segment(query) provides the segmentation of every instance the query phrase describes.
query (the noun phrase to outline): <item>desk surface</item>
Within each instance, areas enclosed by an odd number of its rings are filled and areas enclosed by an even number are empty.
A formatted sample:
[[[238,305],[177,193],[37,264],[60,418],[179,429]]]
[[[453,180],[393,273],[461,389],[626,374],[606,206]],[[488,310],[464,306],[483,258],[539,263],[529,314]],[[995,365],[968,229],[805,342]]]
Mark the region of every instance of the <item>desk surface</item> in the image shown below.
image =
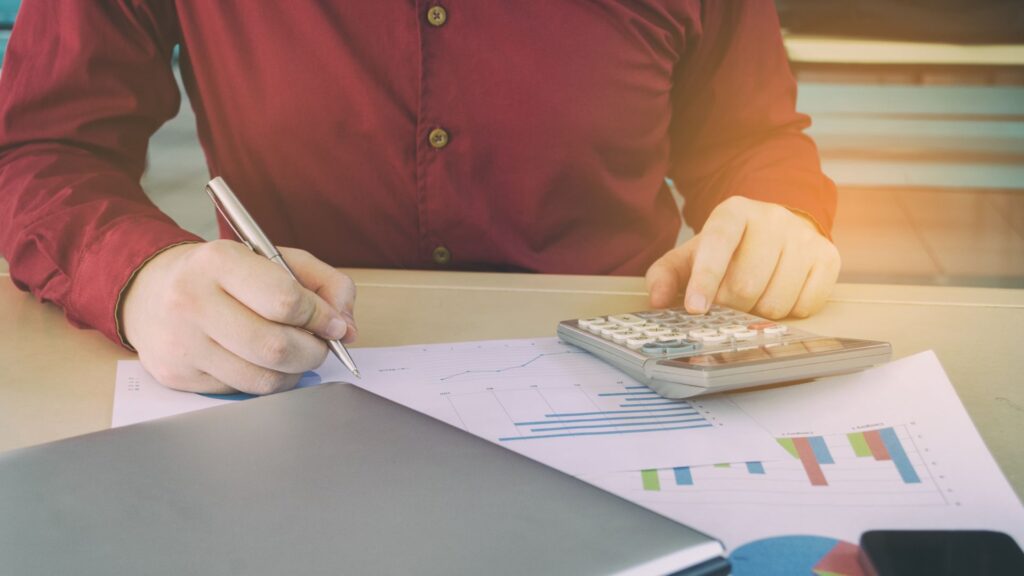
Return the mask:
[[[1024,291],[968,288],[864,285],[838,285],[828,306],[815,317],[790,323],[820,333],[891,341],[897,358],[928,349],[935,349],[973,420],[1018,494],[1024,496],[1024,452],[1019,441],[1024,430],[1024,358],[1018,347],[1024,340]],[[418,343],[553,335],[558,320],[644,309],[647,301],[641,278],[352,270],[359,289],[357,312],[360,328],[360,346],[383,346]],[[38,304],[28,295],[17,290],[5,275],[0,274],[0,451],[45,442],[110,427],[116,360],[134,357],[95,332],[70,328],[56,307]]]

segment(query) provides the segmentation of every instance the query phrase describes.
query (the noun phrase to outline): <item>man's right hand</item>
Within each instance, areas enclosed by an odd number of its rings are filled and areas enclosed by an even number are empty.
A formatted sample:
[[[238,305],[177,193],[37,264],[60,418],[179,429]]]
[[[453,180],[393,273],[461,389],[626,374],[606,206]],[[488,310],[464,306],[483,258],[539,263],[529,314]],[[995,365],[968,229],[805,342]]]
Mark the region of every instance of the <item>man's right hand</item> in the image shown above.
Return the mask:
[[[191,392],[268,394],[293,388],[303,373],[322,364],[328,349],[320,337],[351,342],[357,334],[352,315],[356,288],[349,277],[302,250],[280,248],[280,252],[302,284],[295,282],[286,270],[234,241],[220,240],[210,242],[175,246],[157,255],[138,271],[122,301],[122,326],[128,342],[137,350],[143,366],[159,381],[168,387]]]

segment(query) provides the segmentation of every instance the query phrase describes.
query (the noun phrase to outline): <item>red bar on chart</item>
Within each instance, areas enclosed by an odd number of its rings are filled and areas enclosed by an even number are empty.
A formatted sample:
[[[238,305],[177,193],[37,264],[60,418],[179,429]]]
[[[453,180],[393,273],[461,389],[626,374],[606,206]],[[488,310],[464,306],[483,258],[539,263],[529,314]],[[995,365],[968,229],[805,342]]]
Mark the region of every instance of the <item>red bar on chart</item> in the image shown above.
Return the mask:
[[[823,472],[808,438],[804,437],[791,438],[798,456],[812,485],[815,486],[826,486],[828,485]]]
[[[875,460],[890,460],[892,459],[888,450],[886,447],[879,430],[864,431],[864,437]]]

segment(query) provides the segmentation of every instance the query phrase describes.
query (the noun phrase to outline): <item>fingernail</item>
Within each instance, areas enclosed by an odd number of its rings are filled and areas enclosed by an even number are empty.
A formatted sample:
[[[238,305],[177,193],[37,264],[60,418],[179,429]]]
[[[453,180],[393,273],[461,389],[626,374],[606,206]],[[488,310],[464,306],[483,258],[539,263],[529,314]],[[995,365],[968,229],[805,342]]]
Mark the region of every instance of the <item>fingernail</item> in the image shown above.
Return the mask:
[[[703,313],[707,311],[707,299],[702,294],[694,292],[687,297],[686,302],[686,307],[690,312]]]
[[[654,282],[649,289],[649,295],[652,302],[660,302],[661,298],[660,298],[662,287],[661,289],[662,283],[660,282]]]
[[[340,339],[345,336],[345,335],[348,330],[348,326],[346,322],[339,318],[334,318],[328,324],[325,332],[327,337],[331,339]]]
[[[345,312],[341,312],[341,316],[346,322],[348,326],[348,331],[356,331],[358,328],[353,316],[349,313]]]

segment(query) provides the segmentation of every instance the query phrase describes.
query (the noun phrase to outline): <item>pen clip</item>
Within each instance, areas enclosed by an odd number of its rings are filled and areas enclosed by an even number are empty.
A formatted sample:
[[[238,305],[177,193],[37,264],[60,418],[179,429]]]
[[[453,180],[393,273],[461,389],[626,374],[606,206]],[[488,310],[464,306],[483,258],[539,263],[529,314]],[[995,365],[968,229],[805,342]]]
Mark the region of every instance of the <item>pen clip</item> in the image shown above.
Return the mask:
[[[270,259],[281,258],[277,249],[266,236],[222,178],[216,177],[207,184],[207,193],[211,196],[218,211],[224,218],[240,240],[256,253]]]
[[[205,189],[217,211],[228,225],[239,240],[251,250],[255,251],[253,247],[241,234],[230,217],[223,208],[219,199],[211,187],[208,184]]]

